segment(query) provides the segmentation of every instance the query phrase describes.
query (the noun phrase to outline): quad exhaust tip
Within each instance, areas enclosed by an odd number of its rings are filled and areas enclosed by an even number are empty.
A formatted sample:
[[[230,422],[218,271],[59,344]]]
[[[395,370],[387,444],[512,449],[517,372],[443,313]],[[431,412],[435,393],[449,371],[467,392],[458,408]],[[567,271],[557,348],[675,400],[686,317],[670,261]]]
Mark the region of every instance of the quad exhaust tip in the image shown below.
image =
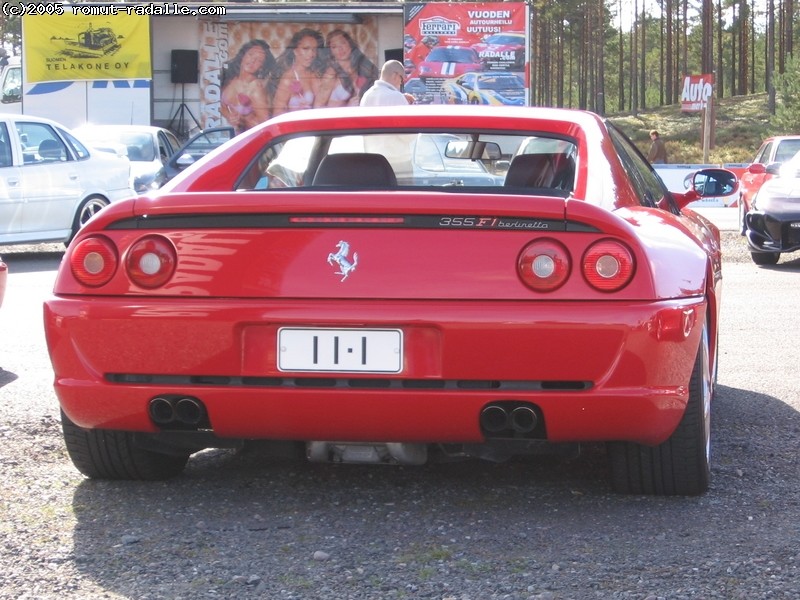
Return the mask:
[[[540,422],[539,412],[533,405],[504,402],[499,402],[488,405],[481,410],[480,417],[480,426],[491,437],[506,437],[525,436],[534,432]]]

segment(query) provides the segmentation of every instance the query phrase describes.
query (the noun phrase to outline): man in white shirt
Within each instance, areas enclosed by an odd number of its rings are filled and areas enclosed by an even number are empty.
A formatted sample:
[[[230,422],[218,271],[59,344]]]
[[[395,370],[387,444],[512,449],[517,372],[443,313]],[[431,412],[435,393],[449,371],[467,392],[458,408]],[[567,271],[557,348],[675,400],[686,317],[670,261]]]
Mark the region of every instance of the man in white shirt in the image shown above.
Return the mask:
[[[396,60],[388,60],[382,67],[380,77],[363,95],[360,101],[360,106],[386,106],[410,104],[414,104],[414,97],[410,94],[404,94],[400,89],[405,78],[405,69],[402,63]]]

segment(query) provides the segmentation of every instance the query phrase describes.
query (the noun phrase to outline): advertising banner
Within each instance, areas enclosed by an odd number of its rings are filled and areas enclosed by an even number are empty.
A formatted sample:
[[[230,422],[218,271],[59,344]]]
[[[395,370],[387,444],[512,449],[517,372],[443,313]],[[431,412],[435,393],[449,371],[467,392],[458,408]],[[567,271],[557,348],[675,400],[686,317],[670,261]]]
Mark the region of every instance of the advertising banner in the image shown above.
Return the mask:
[[[686,75],[683,80],[682,90],[680,98],[682,112],[696,112],[704,110],[708,101],[711,97],[713,92],[714,78],[714,74],[706,74],[702,75]]]
[[[127,79],[152,79],[149,17],[140,15],[123,13],[105,15],[100,21],[95,17],[66,12],[62,14],[25,15],[22,20],[23,42],[23,58],[25,65],[26,83],[61,81]]]
[[[404,10],[404,59],[407,77],[405,91],[412,93],[419,103],[522,105],[528,104],[529,28],[528,5],[523,2],[451,3],[434,2],[430,3],[406,3]]]
[[[200,51],[201,124],[203,128],[230,125],[241,132],[273,116],[300,109],[342,106],[357,106],[363,93],[379,77],[377,27],[373,19],[365,17],[362,24],[313,24],[238,22],[199,22],[201,44]]]

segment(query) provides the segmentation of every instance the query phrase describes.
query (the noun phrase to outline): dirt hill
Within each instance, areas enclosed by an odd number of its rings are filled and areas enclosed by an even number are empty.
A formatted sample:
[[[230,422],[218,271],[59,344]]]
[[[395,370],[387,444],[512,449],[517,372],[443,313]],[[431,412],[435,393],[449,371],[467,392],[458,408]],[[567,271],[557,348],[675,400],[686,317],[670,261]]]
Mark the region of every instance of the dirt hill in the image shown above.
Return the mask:
[[[751,162],[764,137],[768,136],[769,118],[767,93],[755,95],[727,98],[717,101],[715,130],[709,154],[709,163],[744,163]],[[650,143],[649,131],[656,128],[666,143],[670,163],[698,164],[703,162],[703,117],[701,112],[681,113],[679,104],[641,112],[636,115],[610,115],[609,119],[622,130],[646,153]]]

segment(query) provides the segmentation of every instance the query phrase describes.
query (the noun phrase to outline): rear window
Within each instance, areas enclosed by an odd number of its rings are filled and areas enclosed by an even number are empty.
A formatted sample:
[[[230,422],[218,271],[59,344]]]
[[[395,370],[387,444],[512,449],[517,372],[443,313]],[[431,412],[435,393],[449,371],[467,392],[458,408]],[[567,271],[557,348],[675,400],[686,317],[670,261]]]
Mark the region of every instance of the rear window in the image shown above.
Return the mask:
[[[264,149],[240,180],[239,190],[260,190],[323,187],[390,189],[401,188],[449,188],[478,187],[485,191],[493,190],[504,193],[530,193],[534,187],[538,192],[566,197],[574,187],[577,147],[573,140],[542,134],[503,134],[450,131],[426,131],[403,133],[348,132],[337,135],[310,135],[279,140]]]
[[[800,139],[788,139],[780,142],[777,147],[774,160],[776,162],[783,162],[793,157],[800,149]]]

